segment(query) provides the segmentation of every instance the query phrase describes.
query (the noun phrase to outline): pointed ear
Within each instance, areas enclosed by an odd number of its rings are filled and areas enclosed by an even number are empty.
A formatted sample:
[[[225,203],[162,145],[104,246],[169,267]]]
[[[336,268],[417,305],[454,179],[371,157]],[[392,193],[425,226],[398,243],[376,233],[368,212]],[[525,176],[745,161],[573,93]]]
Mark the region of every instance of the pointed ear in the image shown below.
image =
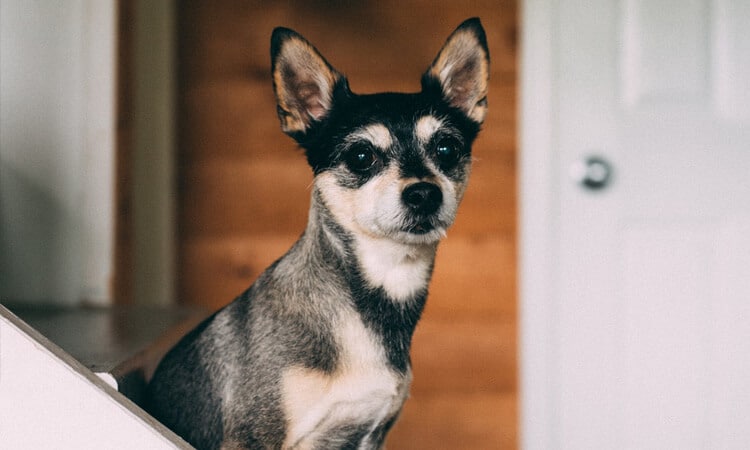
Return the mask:
[[[300,35],[292,30],[284,28],[276,28],[273,32],[271,40],[272,75],[277,104],[277,110],[281,123],[281,127],[284,132],[291,135],[306,132],[314,121],[320,121],[326,117],[331,108],[334,88],[343,77],[333,68],[311,44]]]
[[[437,83],[445,100],[452,106],[461,110],[472,120],[481,124],[485,117],[487,109],[487,97],[489,77],[489,54],[484,30],[478,18],[472,18],[462,23],[450,36],[430,67],[424,75],[422,82],[424,90]]]

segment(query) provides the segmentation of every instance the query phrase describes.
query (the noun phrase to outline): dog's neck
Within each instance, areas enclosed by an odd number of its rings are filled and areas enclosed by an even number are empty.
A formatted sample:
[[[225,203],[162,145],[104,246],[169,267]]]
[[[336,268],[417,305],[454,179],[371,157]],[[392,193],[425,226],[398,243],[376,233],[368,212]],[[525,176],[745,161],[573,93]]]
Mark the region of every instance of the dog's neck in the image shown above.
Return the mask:
[[[337,273],[350,292],[355,309],[359,312],[365,324],[382,336],[388,357],[395,368],[403,371],[407,370],[409,362],[408,352],[413,332],[423,310],[438,244],[408,244],[395,242],[389,239],[353,234],[348,232],[336,222],[314,189],[307,228],[301,239],[306,253],[325,259],[324,264],[331,266]]]
[[[364,235],[355,237],[353,249],[358,265],[364,279],[369,285],[382,289],[393,302],[410,302],[416,297],[425,294],[431,276],[437,244],[404,244],[385,238],[378,238]]]
[[[334,219],[318,192],[314,190],[309,216],[308,226],[302,239],[312,240],[308,244],[309,248],[317,247],[317,253],[335,257],[340,260],[342,267],[358,288],[368,288],[374,290],[381,290],[393,303],[408,303],[417,298],[425,296],[432,272],[438,242],[430,243],[414,244],[399,242],[386,237],[375,236],[371,234],[349,232]]]

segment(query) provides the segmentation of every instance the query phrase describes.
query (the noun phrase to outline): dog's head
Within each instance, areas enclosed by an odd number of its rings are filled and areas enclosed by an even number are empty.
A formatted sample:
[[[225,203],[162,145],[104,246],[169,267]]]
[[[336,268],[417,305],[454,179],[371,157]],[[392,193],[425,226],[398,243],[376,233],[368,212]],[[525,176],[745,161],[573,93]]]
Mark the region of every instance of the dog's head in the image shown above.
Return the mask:
[[[335,70],[309,42],[292,30],[281,28],[274,30],[271,47],[273,79],[282,129],[296,140],[305,151],[315,175],[315,185],[323,201],[338,222],[351,233],[415,244],[437,242],[453,222],[467,183],[471,164],[471,146],[486,115],[489,66],[489,56],[484,31],[478,19],[468,19],[454,31],[422,78],[422,91],[414,94],[387,93],[362,95],[352,93],[345,77]]]

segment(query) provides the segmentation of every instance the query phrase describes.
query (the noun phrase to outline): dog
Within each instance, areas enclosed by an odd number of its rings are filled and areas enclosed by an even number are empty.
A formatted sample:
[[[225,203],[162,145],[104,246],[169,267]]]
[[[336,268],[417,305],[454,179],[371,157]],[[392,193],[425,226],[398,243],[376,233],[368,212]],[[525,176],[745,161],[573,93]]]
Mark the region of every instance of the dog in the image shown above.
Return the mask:
[[[149,413],[199,449],[380,449],[406,400],[412,378],[409,353],[413,332],[424,307],[439,242],[453,222],[468,181],[472,161],[471,148],[486,115],[489,74],[489,54],[485,34],[477,17],[463,22],[449,37],[422,78],[420,93],[384,93],[361,95],[351,92],[347,81],[303,36],[287,28],[274,29],[271,40],[272,78],[281,128],[302,147],[314,174],[308,223],[299,240],[240,296],[187,334],[160,362],[147,389]]]

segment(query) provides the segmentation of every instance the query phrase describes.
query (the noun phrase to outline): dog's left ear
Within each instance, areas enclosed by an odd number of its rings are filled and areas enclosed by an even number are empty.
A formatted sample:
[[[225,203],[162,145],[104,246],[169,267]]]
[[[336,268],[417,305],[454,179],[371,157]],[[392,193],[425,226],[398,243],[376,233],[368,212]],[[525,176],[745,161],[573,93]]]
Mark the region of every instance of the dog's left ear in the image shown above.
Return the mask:
[[[429,89],[437,83],[444,99],[452,106],[460,110],[476,123],[483,123],[487,110],[487,97],[489,78],[489,53],[484,30],[478,18],[472,18],[465,21],[452,33],[430,67],[424,75],[422,81],[423,89]]]
[[[283,131],[293,137],[306,132],[315,121],[323,120],[331,109],[334,89],[343,76],[338,73],[308,41],[293,30],[279,27],[273,31],[271,42],[272,74],[277,103],[277,110]]]

